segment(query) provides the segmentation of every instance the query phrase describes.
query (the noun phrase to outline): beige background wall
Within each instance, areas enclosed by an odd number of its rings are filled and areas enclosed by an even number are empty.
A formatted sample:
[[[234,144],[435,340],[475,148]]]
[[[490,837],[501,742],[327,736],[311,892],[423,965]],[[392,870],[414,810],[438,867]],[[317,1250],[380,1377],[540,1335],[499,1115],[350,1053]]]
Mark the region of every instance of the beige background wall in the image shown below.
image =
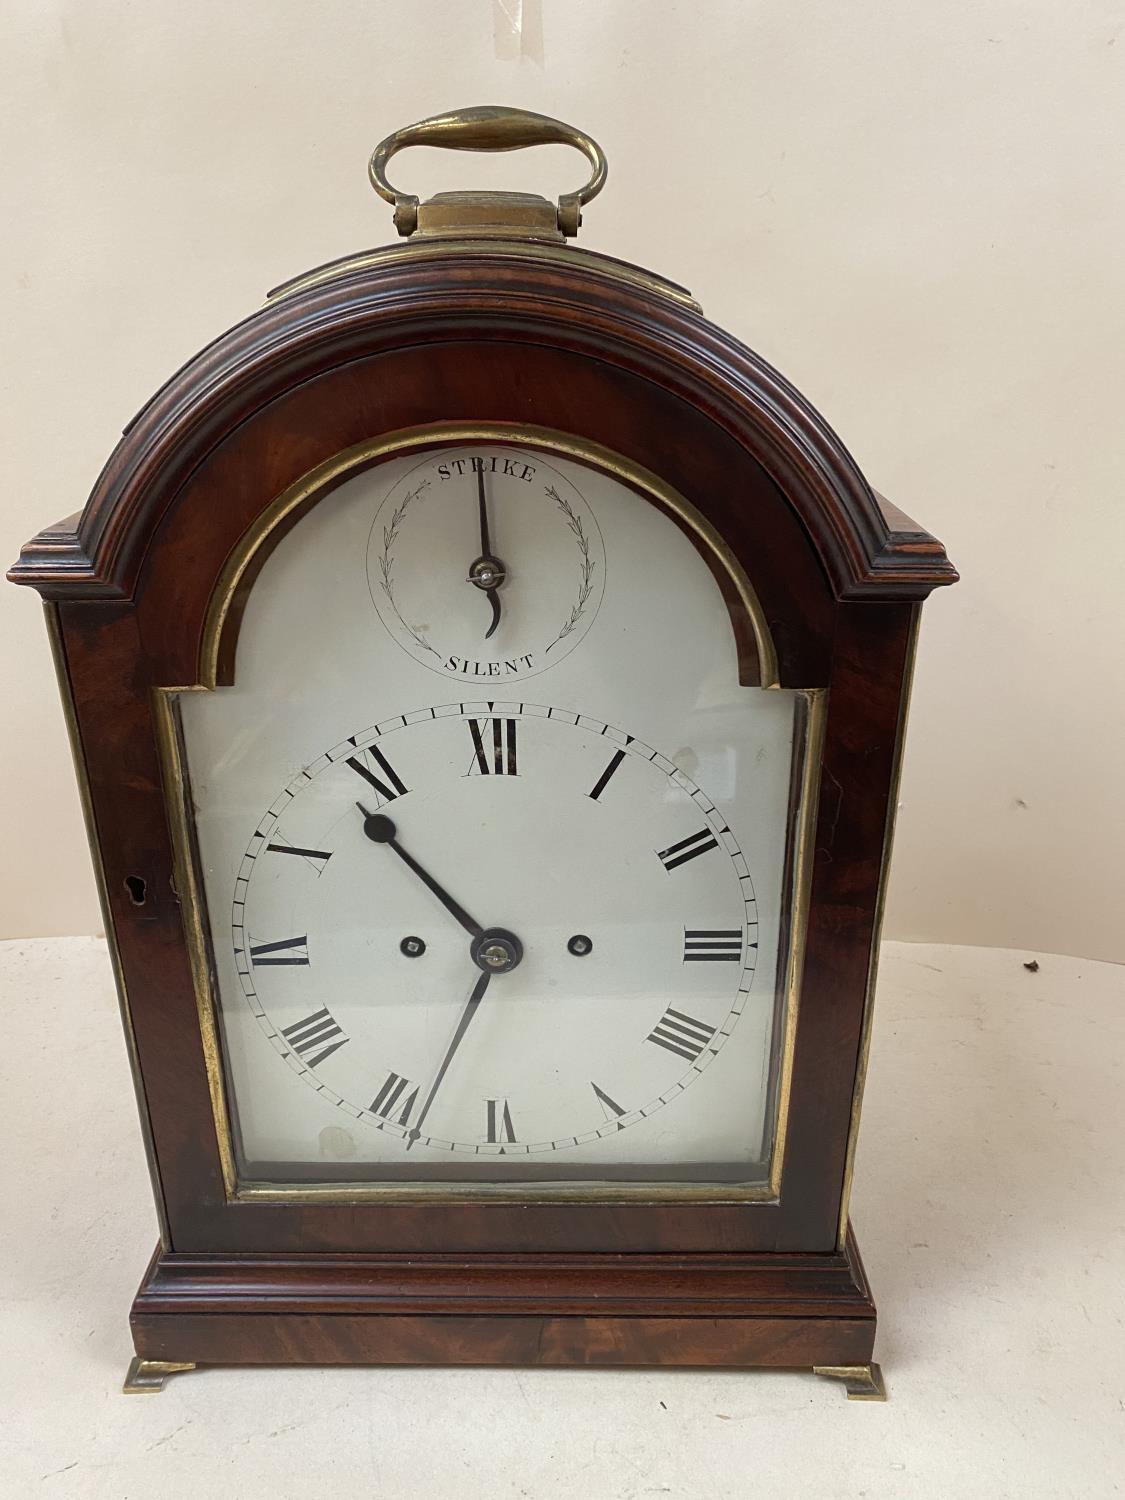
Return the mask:
[[[7,0],[0,23],[4,478],[0,538],[5,563],[33,530],[78,508],[124,422],[176,366],[293,272],[392,236],[386,210],[365,185],[365,157],[386,131],[435,111],[478,101],[515,103],[576,121],[602,140],[612,160],[608,190],[586,215],[585,244],[659,269],[692,287],[708,312],[788,373],[843,435],[872,481],[944,539],[965,581],[931,601],[924,626],[889,920],[889,935],[1125,958],[1117,865],[1125,848],[1122,764],[1125,639],[1116,573],[1125,561],[1122,400],[1125,392],[1125,5],[1114,0],[929,0],[772,0],[502,0],[225,0]],[[0,935],[88,932],[99,925],[63,730],[35,596],[0,588],[0,817]],[[414,153],[401,166],[425,190],[476,183],[550,190],[573,185],[578,159],[556,149],[492,160]]]

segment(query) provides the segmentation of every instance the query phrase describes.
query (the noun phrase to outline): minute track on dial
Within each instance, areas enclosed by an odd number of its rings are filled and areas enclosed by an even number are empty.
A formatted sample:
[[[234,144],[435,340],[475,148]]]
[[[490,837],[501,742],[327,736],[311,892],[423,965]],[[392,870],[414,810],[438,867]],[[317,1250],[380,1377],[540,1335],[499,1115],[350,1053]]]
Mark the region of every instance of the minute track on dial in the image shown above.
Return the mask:
[[[304,768],[261,821],[255,840],[277,842],[274,821],[284,814],[288,844],[333,853],[319,874],[306,860],[270,854],[269,880],[289,893],[287,910],[310,931],[311,971],[278,965],[242,977],[252,1008],[271,1035],[317,1009],[312,999],[332,983],[332,1013],[352,1042],[312,1067],[289,1047],[286,1060],[330,1104],[418,1150],[523,1157],[616,1138],[684,1093],[725,1045],[747,1003],[757,951],[746,929],[757,921],[752,882],[723,812],[667,756],[608,724],[563,708],[492,701],[443,705],[393,717],[349,738]],[[431,898],[465,931],[483,977],[485,946],[496,948],[501,966],[524,947],[509,931],[482,926],[497,914],[517,924],[529,957],[519,973],[495,979],[482,1012],[480,998],[447,1061],[435,1076],[435,1028],[446,1035],[465,950]],[[374,750],[404,771],[408,785],[393,818],[354,798],[353,759]],[[388,1107],[371,1082],[391,1076],[418,1080],[417,1102],[431,1092],[427,1116]],[[365,928],[363,981],[325,979],[341,941],[355,945]],[[518,1139],[490,1140],[484,1127],[484,1099],[508,1099]],[[668,851],[685,841],[710,845],[708,857],[688,860],[668,877]],[[493,725],[500,725],[504,770],[519,726],[518,774],[496,775]],[[367,837],[331,838],[339,818],[329,810],[337,796]],[[436,868],[460,895],[469,886],[473,908],[467,910],[431,872]],[[490,774],[481,775],[473,726],[482,734]],[[386,843],[393,859],[375,860],[371,843]],[[319,822],[306,820],[302,801],[324,811]],[[266,912],[254,924],[277,942]],[[675,1029],[680,1015],[694,1023],[686,1038]],[[550,1061],[550,1087],[532,1082]],[[269,1011],[281,1002],[290,1007],[275,1024]],[[408,955],[403,933],[418,937]],[[351,899],[356,917],[339,915]],[[257,861],[245,865],[247,887]]]

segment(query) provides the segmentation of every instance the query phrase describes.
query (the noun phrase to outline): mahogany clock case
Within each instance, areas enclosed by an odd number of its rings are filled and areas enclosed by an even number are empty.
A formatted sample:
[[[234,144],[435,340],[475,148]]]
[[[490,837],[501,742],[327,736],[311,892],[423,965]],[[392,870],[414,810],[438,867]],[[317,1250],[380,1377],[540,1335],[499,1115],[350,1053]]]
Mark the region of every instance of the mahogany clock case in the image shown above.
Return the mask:
[[[72,731],[148,1146],[162,1238],[133,1308],[137,1354],[168,1362],[452,1362],[863,1366],[871,1357],[876,1315],[846,1219],[896,774],[919,601],[956,576],[939,543],[876,498],[831,430],[771,368],[705,319],[687,295],[616,262],[571,248],[468,240],[379,251],[307,277],[212,344],[175,376],[131,423],[81,515],[38,535],[9,574],[43,594]],[[160,754],[162,690],[231,681],[239,610],[235,597],[218,648],[207,640],[209,614],[231,556],[278,496],[345,451],[387,437],[424,442],[437,424],[448,433],[556,433],[659,475],[715,532],[757,594],[781,686],[821,691],[826,701],[783,1166],[771,1201],[644,1199],[487,1201],[465,1194],[425,1201],[259,1201],[232,1186],[217,1136],[211,1091],[214,1069],[193,983],[191,915],[170,832],[179,790],[166,780]],[[739,642],[744,681],[755,681],[764,664],[750,636]]]

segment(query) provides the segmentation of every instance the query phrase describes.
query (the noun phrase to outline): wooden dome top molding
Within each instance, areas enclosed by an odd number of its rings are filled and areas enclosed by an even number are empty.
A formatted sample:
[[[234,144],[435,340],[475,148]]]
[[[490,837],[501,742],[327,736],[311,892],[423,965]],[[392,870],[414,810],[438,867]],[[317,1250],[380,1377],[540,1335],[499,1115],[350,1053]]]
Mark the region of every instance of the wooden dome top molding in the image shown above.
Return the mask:
[[[457,342],[534,344],[575,355],[652,382],[701,413],[756,460],[782,492],[812,543],[837,599],[911,600],[958,578],[940,543],[875,494],[840,441],[815,410],[769,364],[704,318],[687,298],[607,257],[571,248],[548,257],[540,247],[475,242],[444,245],[439,255],[404,245],[302,279],[204,349],[171,378],[129,425],[81,513],[37,534],[7,576],[52,598],[131,599],[151,540],[189,478],[242,423],[300,385],[342,366],[408,346]],[[519,419],[518,413],[495,411],[484,396],[477,417]],[[437,409],[418,415],[419,424],[450,415]]]

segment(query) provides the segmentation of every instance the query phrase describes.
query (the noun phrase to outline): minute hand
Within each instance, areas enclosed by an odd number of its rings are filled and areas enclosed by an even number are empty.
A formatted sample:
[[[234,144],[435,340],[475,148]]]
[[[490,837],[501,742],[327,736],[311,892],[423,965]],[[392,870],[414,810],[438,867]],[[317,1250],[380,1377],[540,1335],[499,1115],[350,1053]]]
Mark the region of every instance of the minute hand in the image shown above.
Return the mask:
[[[488,987],[491,975],[487,970],[481,973],[463,1011],[454,1034],[413,1127],[410,1131],[407,1142],[407,1151],[419,1137],[422,1127],[439,1087]]]
[[[382,814],[369,812],[357,801],[356,806],[364,816],[364,834],[374,842],[386,844],[427,887],[465,930],[474,937],[480,937],[484,930],[424,868],[398,843],[396,826],[390,818]]]

